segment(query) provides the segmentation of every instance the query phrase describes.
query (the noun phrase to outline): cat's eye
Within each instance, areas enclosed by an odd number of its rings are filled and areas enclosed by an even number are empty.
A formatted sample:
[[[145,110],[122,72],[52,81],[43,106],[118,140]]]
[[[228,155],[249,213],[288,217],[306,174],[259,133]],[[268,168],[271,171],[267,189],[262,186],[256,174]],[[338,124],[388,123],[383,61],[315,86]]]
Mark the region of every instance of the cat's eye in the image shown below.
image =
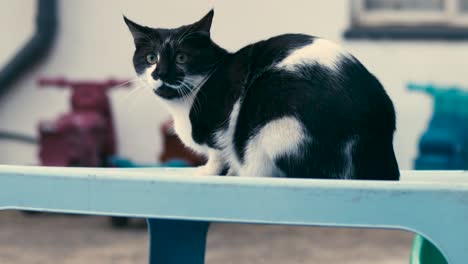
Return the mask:
[[[155,64],[157,61],[157,56],[155,54],[151,53],[146,56],[146,61],[150,64]]]
[[[183,64],[187,62],[188,58],[188,56],[184,53],[177,53],[176,56],[176,63],[181,64]]]

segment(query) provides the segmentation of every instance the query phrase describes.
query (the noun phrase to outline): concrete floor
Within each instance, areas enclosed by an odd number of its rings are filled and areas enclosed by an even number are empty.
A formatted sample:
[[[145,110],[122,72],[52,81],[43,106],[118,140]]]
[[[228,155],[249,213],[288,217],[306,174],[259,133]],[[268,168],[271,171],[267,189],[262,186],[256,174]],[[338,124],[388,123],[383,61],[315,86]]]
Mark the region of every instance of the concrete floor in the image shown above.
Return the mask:
[[[208,240],[206,264],[249,264],[253,263],[284,264],[309,263],[322,264],[401,264],[408,263],[412,234],[398,231],[297,227],[225,224],[216,224],[211,227]],[[147,236],[143,220],[134,220],[130,228],[119,230],[111,229],[108,218],[99,217],[56,215],[43,215],[25,216],[18,212],[8,211],[0,211],[0,264],[130,264],[147,263]]]

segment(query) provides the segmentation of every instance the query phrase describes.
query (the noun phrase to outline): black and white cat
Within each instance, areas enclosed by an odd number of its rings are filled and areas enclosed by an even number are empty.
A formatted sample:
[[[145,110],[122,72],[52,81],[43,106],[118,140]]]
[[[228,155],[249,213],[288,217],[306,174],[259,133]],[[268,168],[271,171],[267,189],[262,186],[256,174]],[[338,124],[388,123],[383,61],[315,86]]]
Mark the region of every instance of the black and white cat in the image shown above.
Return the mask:
[[[346,179],[399,180],[399,171],[392,144],[395,127],[395,114],[392,102],[377,79],[354,57],[332,42],[304,34],[285,34],[249,45],[232,54],[213,42],[209,35],[214,13],[212,10],[197,23],[173,29],[165,29],[144,27],[124,18],[133,36],[136,48],[133,59],[135,70],[143,80],[166,105],[174,120],[175,131],[183,142],[192,149],[208,156],[208,163],[199,169],[200,175],[217,175],[228,169],[227,175]]]

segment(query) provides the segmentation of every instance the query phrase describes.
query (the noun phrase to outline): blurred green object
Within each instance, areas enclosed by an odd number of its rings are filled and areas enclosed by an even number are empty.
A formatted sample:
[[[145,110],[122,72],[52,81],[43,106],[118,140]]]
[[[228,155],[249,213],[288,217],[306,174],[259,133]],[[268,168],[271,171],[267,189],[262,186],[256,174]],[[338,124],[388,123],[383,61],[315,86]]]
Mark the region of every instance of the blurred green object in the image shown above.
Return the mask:
[[[433,97],[433,114],[426,130],[421,137],[419,141],[419,152],[414,164],[415,170],[464,170],[468,169],[468,90],[455,86],[438,86],[431,84],[423,85],[411,83],[406,87],[411,91],[416,91],[423,92]],[[419,235],[415,235],[412,248],[410,260],[410,264],[446,264],[448,263],[440,251],[430,242]]]
[[[406,87],[411,91],[418,91],[423,92],[432,96],[434,101],[433,106],[433,114],[426,130],[421,137],[419,143],[419,153],[415,163],[415,170],[455,170],[468,169],[468,90],[454,86],[437,86],[430,84],[426,85],[410,84]]]
[[[468,118],[468,109],[467,105],[468,101],[468,90],[462,88],[458,86],[438,86],[431,84],[420,85],[420,84],[409,83],[406,88],[411,91],[416,91],[423,92],[430,95],[434,98],[434,116],[441,114],[449,114],[461,117]]]
[[[444,257],[438,249],[430,242],[419,235],[415,235],[413,242],[410,258],[410,264],[448,264]]]

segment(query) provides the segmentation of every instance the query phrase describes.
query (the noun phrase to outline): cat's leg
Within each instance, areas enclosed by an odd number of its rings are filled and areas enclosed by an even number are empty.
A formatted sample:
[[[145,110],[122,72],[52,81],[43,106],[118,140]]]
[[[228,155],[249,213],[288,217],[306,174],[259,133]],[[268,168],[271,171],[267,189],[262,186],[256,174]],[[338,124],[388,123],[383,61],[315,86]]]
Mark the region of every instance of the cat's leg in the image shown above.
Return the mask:
[[[286,172],[279,168],[276,163],[279,158],[286,157],[289,159],[294,159],[301,156],[301,148],[309,140],[301,123],[298,119],[292,116],[287,116],[270,121],[257,131],[255,135],[248,138],[244,151],[242,152],[244,161],[241,165],[239,171],[239,176],[272,177],[283,177],[287,176]]]
[[[260,146],[257,147],[259,148],[255,149],[250,148],[248,152],[246,153],[245,160],[241,167],[238,169],[237,174],[238,176],[253,177],[284,177],[285,175],[276,165],[274,161],[268,153]]]
[[[225,170],[226,164],[219,151],[211,149],[208,152],[208,160],[206,164],[202,166],[197,167],[196,175],[200,176],[215,175],[219,175]]]
[[[245,162],[243,166],[239,170],[238,175],[248,177],[285,177],[285,174],[275,165],[274,161],[270,159],[264,154],[256,153],[258,154],[253,157]]]
[[[229,167],[228,172],[227,170],[226,176],[236,176],[239,174],[231,167]]]

